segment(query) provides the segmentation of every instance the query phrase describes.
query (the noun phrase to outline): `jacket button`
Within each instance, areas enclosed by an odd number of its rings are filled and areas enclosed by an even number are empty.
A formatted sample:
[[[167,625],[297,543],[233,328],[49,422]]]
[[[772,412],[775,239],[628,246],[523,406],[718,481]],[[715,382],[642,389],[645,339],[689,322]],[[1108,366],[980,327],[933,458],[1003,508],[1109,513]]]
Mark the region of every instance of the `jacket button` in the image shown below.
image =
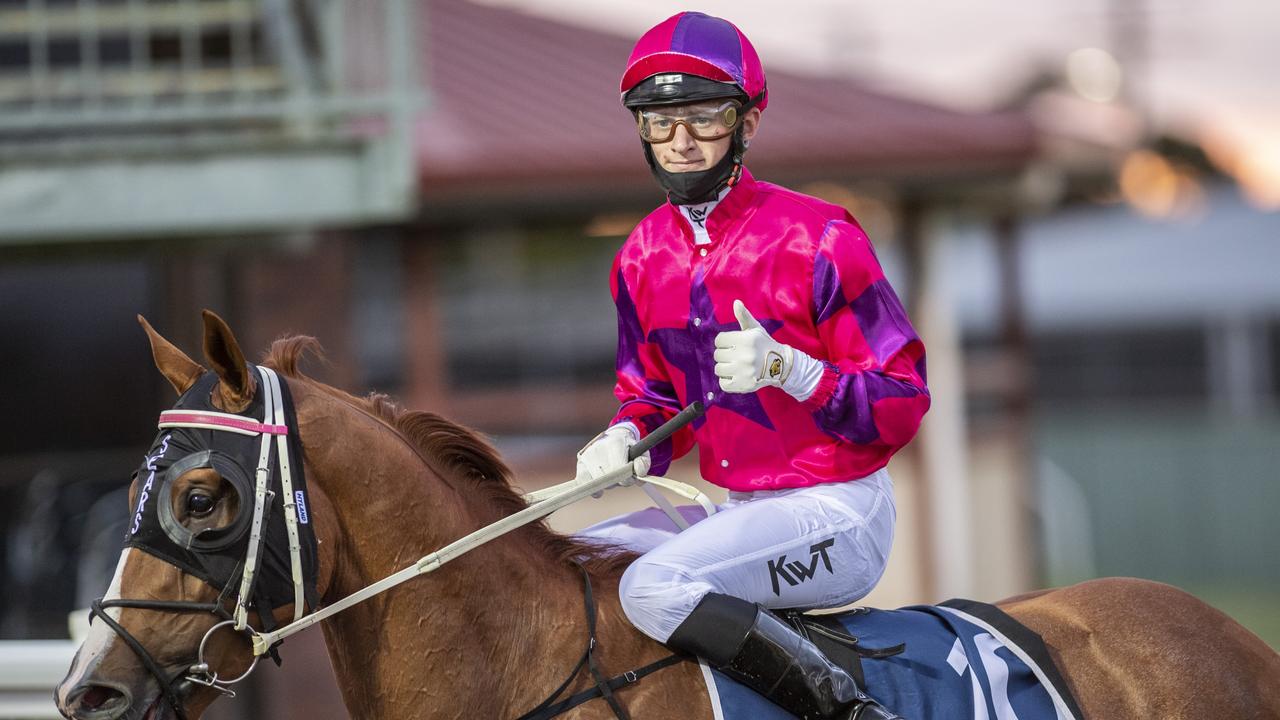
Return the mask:
[[[701,257],[706,257],[707,253],[707,249],[704,248],[699,251]]]
[[[721,464],[721,467],[726,468],[730,465],[728,460],[722,460],[720,464]]]

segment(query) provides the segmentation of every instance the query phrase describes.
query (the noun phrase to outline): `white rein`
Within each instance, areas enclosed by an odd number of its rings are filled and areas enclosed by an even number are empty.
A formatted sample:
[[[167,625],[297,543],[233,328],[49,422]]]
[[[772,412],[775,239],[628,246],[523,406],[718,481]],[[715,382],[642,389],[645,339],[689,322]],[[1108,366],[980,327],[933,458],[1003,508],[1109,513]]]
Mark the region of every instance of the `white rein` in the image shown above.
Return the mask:
[[[592,480],[580,481],[574,480],[528,494],[524,498],[531,503],[527,508],[471,533],[421,558],[413,564],[336,602],[269,633],[253,632],[252,643],[255,656],[263,655],[277,642],[359,603],[416,577],[437,570],[446,563],[476,548],[509,532],[536,521],[568,505],[611,488],[634,477],[633,463],[629,461],[623,466]],[[632,447],[632,459],[641,455],[701,414],[703,410],[701,403],[694,403]],[[647,484],[658,485],[696,501],[710,514],[715,513],[715,507],[704,493],[684,483],[664,478],[635,478]],[[663,497],[663,508],[678,526],[684,528],[688,525]]]
[[[254,517],[234,619],[235,629],[250,633],[255,661],[281,640],[357,604],[416,577],[434,571],[450,561],[509,532],[536,521],[568,505],[633,479],[642,483],[645,490],[681,530],[689,524],[653,486],[661,487],[700,504],[710,516],[717,510],[706,495],[690,485],[661,477],[635,477],[633,461],[702,413],[703,405],[695,402],[632,447],[629,461],[623,466],[592,480],[574,480],[525,495],[527,508],[473,532],[419,559],[414,564],[312,613],[303,616],[303,580],[297,528],[298,518],[294,501],[286,440],[287,428],[279,378],[272,369],[259,367],[264,389],[264,422],[252,422],[241,416],[221,413],[170,411],[161,414],[160,427],[194,427],[263,436],[256,476]],[[284,497],[284,514],[288,533],[295,599],[294,621],[272,632],[262,633],[247,625],[246,588],[250,587],[257,567],[257,556],[265,509],[269,502],[270,454],[273,437],[277,445]],[[244,678],[224,682],[211,675],[208,682],[224,685]]]

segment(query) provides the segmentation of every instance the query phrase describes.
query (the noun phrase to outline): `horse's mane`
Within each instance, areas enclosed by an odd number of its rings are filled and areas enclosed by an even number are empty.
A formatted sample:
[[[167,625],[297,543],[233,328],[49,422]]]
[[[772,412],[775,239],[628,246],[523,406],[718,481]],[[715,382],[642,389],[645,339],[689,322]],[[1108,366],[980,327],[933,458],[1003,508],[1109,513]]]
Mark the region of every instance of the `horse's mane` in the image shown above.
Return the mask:
[[[306,382],[323,391],[382,421],[396,431],[424,456],[438,460],[441,469],[453,472],[456,477],[472,482],[482,500],[506,516],[527,508],[527,502],[511,487],[512,472],[489,442],[476,432],[433,413],[402,408],[387,395],[376,393],[360,398],[311,378],[298,369],[299,360],[308,353],[323,360],[322,348],[316,339],[308,336],[287,336],[275,340],[262,363],[289,378]],[[591,573],[610,577],[617,576],[634,559],[635,554],[618,548],[585,541],[555,532],[541,520],[526,526],[535,541],[537,549],[562,563],[580,562]]]

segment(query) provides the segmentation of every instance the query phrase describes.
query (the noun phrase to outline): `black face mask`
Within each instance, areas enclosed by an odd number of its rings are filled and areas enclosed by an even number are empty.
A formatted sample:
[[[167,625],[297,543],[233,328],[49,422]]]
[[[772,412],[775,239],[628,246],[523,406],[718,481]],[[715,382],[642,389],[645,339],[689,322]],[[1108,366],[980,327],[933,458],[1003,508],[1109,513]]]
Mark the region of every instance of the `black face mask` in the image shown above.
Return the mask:
[[[665,170],[657,161],[650,144],[642,140],[647,161],[655,178],[666,191],[671,202],[680,205],[700,204],[716,199],[721,190],[737,178],[741,172],[742,155],[746,145],[742,139],[742,130],[740,126],[734,133],[730,149],[715,165],[707,170],[675,173]]]
[[[741,173],[743,157],[747,148],[743,128],[740,124],[734,131],[729,151],[712,167],[706,170],[681,173],[672,173],[663,169],[657,161],[650,144],[642,139],[645,156],[654,176],[667,193],[671,202],[680,205],[700,204],[716,199],[722,189],[736,182]],[[737,111],[742,118],[764,98],[764,92],[745,102]],[[629,104],[629,108],[636,110],[639,105]]]
[[[140,484],[124,543],[155,556],[204,581],[224,594],[237,591],[248,549],[255,502],[254,478],[262,443],[261,435],[242,435],[230,431],[188,427],[161,428],[137,475]],[[260,618],[294,601],[289,541],[284,520],[283,493],[278,459],[273,447],[270,460],[269,499],[264,508],[261,546],[254,587],[245,602],[258,609]],[[193,533],[174,518],[172,493],[180,476],[197,468],[212,468],[229,484],[238,501],[237,515],[222,526]],[[298,516],[306,604],[316,607],[316,543],[307,514],[306,489],[296,418],[286,383],[280,383],[289,430],[288,443],[294,495]],[[176,403],[174,410],[221,412],[209,400],[220,379],[211,371],[200,378]],[[239,414],[255,422],[262,419],[264,408],[261,386],[252,403]],[[259,378],[256,368],[250,366],[251,375]]]

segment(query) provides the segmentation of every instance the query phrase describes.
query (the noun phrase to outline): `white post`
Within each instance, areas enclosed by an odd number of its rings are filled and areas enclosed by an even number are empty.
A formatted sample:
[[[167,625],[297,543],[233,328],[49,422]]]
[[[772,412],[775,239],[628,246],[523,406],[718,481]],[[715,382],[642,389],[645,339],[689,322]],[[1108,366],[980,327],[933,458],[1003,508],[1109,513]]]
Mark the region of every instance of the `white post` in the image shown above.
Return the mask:
[[[977,589],[974,585],[974,561],[971,525],[973,514],[969,465],[961,336],[953,305],[948,300],[942,243],[935,229],[929,228],[939,220],[936,216],[921,219],[921,228],[917,302],[918,330],[926,344],[928,380],[932,403],[916,442],[920,443],[922,491],[927,494],[927,517],[919,520],[930,525],[926,534],[932,576],[924,585],[937,596],[926,600],[934,602],[953,597],[972,597]]]

